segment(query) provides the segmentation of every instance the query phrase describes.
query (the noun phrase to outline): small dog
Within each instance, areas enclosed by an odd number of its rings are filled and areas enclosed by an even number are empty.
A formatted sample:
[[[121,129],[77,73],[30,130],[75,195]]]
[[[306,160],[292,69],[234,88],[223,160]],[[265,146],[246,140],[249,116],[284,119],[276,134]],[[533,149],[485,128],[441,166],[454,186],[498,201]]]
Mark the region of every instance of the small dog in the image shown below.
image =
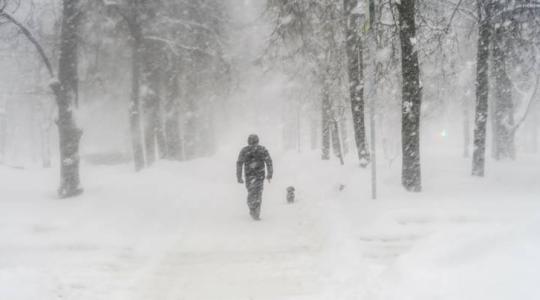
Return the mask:
[[[288,186],[286,190],[287,190],[287,203],[294,203],[295,199],[295,188],[292,186]]]

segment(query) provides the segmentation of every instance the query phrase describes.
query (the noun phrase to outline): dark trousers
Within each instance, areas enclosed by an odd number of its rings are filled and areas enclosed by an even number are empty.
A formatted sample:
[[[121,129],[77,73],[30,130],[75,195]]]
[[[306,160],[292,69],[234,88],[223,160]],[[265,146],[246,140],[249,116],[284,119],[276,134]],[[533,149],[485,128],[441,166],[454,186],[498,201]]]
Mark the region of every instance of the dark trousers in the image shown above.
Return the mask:
[[[247,200],[247,204],[249,208],[251,216],[255,219],[259,219],[262,200],[262,194],[264,186],[264,177],[258,176],[251,176],[246,178],[246,186],[248,193]]]

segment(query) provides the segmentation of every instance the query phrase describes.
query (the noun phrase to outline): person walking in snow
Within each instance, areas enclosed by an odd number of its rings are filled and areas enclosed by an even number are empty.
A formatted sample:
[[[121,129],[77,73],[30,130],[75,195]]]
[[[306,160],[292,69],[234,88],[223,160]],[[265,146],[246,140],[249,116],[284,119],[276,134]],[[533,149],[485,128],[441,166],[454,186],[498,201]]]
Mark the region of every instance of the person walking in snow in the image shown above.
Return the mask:
[[[273,167],[272,160],[267,149],[259,144],[259,137],[253,134],[248,137],[248,145],[241,150],[237,161],[237,179],[240,184],[245,184],[248,192],[247,201],[251,217],[255,220],[260,220],[260,213],[265,176],[270,183],[273,175]],[[244,169],[245,182],[242,177],[242,169]],[[265,165],[268,173],[265,175]]]

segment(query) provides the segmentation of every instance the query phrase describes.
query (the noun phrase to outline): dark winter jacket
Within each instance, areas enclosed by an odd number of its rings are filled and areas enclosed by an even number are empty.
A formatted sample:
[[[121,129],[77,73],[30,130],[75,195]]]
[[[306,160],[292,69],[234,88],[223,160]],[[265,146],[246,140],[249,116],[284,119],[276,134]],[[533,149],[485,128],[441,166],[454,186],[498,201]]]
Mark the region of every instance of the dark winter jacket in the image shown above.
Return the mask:
[[[272,160],[266,148],[258,144],[258,140],[253,140],[250,136],[249,145],[243,148],[240,153],[237,162],[237,175],[238,181],[242,181],[242,167],[244,170],[245,178],[265,178],[265,165],[268,172],[267,178],[271,179],[273,175],[273,169]]]

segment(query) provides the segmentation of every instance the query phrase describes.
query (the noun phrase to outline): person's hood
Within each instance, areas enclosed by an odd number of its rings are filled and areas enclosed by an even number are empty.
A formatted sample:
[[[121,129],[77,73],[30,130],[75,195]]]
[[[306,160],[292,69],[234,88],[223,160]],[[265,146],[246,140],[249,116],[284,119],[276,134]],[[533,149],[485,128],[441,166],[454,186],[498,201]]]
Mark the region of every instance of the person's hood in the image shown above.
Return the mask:
[[[259,137],[255,134],[253,134],[248,137],[248,145],[252,146],[254,145],[258,145],[259,143]]]

